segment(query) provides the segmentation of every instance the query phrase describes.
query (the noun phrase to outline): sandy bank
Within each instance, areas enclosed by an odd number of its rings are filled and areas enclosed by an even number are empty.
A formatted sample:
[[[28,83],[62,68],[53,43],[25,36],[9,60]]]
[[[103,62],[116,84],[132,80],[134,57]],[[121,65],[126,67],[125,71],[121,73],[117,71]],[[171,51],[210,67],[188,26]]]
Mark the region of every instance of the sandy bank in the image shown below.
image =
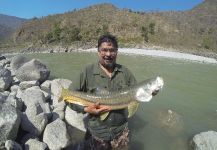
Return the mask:
[[[212,63],[217,64],[217,60],[213,58],[210,58],[196,55],[184,53],[176,52],[167,51],[159,50],[148,50],[144,49],[126,48],[119,48],[119,53],[123,54],[138,55],[144,55],[158,57],[162,57],[171,58],[187,60],[200,62],[205,63]],[[97,51],[96,48],[92,48],[92,49],[83,50],[81,51],[90,52],[95,52]]]

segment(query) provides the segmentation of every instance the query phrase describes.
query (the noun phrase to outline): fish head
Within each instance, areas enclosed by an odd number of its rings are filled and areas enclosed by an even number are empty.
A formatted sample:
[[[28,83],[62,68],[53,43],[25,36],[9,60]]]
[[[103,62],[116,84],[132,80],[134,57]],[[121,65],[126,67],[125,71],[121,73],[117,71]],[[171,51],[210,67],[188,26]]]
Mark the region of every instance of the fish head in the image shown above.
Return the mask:
[[[147,80],[144,82],[140,84],[140,87],[139,85],[136,91],[135,98],[135,99],[141,102],[149,102],[152,98],[154,96],[161,90],[164,84],[164,82],[162,78],[160,77],[155,77],[157,78]]]

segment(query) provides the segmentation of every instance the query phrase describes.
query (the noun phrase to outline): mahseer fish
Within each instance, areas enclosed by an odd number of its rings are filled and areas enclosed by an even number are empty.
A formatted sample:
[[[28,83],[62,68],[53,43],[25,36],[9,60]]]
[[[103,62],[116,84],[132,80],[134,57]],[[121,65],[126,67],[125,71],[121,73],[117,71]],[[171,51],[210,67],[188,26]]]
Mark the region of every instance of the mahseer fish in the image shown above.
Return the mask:
[[[128,118],[132,116],[136,111],[140,102],[148,102],[152,99],[153,95],[156,95],[162,88],[164,84],[163,78],[159,77],[155,77],[157,78],[151,78],[139,83],[134,86],[118,91],[112,92],[103,92],[100,94],[92,94],[76,91],[71,91],[67,89],[62,89],[62,92],[60,100],[63,100],[69,103],[78,104],[78,105],[87,106],[94,103],[98,103],[101,105],[105,105],[110,106],[111,110],[115,110],[127,108],[128,110]],[[103,113],[100,115],[100,119],[103,120],[108,116],[109,112],[105,112],[107,113]]]

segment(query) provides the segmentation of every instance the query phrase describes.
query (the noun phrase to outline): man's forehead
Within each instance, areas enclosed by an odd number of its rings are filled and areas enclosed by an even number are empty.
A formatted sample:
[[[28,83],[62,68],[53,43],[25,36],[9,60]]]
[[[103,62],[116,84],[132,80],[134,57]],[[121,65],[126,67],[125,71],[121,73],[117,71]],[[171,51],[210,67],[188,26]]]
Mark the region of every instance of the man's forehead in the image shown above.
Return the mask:
[[[107,46],[112,46],[113,47],[114,46],[112,42],[105,42],[101,43],[100,47]]]

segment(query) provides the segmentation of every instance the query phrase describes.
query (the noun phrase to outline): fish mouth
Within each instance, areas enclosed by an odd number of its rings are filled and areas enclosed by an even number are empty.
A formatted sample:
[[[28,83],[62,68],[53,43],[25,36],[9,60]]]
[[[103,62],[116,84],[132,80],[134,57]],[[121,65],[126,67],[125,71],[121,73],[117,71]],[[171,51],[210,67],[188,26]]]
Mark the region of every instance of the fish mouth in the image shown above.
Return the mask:
[[[162,89],[164,85],[164,83],[163,78],[158,76],[156,79],[156,83],[157,83],[159,89],[156,90],[158,90]]]

